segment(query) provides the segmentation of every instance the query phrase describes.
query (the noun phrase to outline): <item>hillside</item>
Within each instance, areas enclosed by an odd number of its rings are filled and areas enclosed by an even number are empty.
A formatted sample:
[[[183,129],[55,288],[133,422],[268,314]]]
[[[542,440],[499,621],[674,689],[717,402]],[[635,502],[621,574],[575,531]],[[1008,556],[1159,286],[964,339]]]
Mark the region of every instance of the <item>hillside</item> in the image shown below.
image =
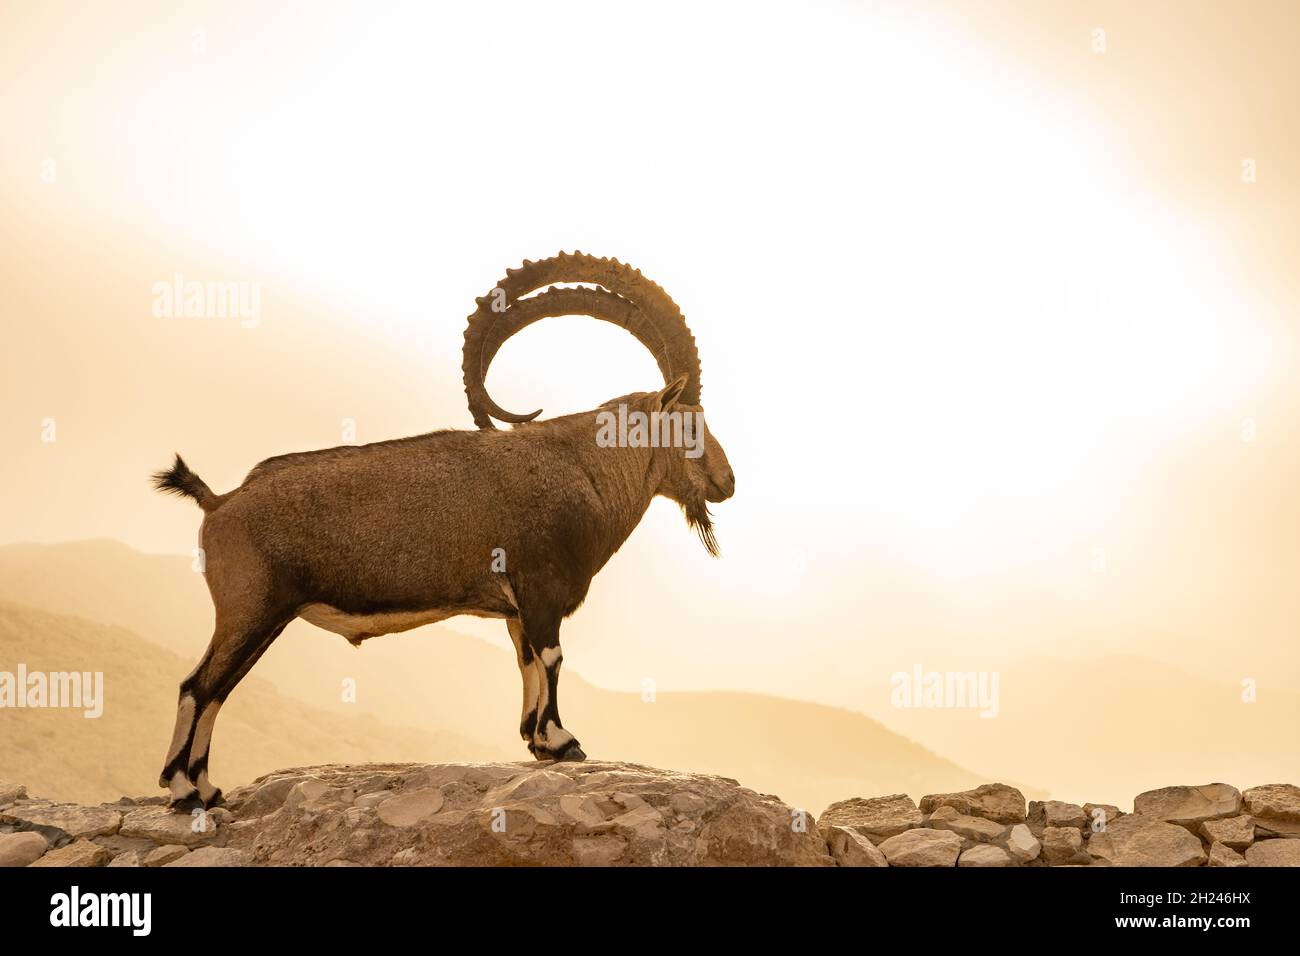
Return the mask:
[[[729,692],[655,693],[652,698],[593,687],[566,663],[561,696],[563,716],[593,758],[622,760],[736,777],[815,812],[848,792],[936,792],[966,789],[984,778],[863,716],[843,709],[761,695]],[[527,755],[517,737],[519,680],[513,653],[439,625],[373,640],[358,651],[336,636],[296,621],[266,654],[251,676],[285,708],[302,704],[306,714],[328,713],[337,722],[374,721],[367,754],[343,753],[329,734],[310,734],[313,744],[261,768],[314,761],[412,759],[385,738],[389,728],[413,728],[426,734],[451,733],[456,741],[483,741],[470,760],[519,759]],[[25,545],[0,548],[0,598],[21,601],[136,630],[163,655],[149,674],[136,677],[157,703],[114,731],[126,738],[152,741],[148,760],[121,792],[138,792],[155,782],[154,751],[164,751],[172,725],[176,684],[203,652],[212,613],[201,580],[184,557],[143,555],[113,541],[43,546]],[[223,786],[252,779],[250,773],[222,773],[236,750],[228,735],[246,710],[254,723],[259,709],[243,701],[250,691],[242,683],[221,715],[213,751],[213,778]],[[46,648],[42,661],[79,660],[81,651],[59,644],[80,631],[67,622],[53,628],[46,617],[45,632],[26,646]],[[14,774],[42,792],[55,793],[37,767],[37,774]],[[0,670],[21,658],[0,638]],[[100,640],[110,647],[112,629],[100,628],[98,639],[82,634],[82,642]],[[340,692],[345,680],[356,689],[356,703],[346,702]],[[129,653],[150,657],[139,638],[133,638]],[[104,651],[97,660],[121,659],[124,648]],[[419,759],[460,759],[431,751]],[[300,721],[306,732],[316,723],[316,716]]]
[[[43,794],[59,800],[94,802],[115,799],[125,793],[153,792],[174,722],[178,682],[193,665],[121,628],[5,603],[0,605],[0,671],[15,673],[20,662],[29,671],[102,671],[104,676],[103,715],[89,720],[80,709],[0,708],[0,777],[28,781]],[[214,779],[242,782],[294,761],[335,759],[370,760],[384,754],[395,760],[429,759],[462,760],[500,751],[447,731],[431,732],[387,725],[369,715],[339,716],[284,697],[265,681],[250,676],[222,712],[211,760]]]
[[[1133,655],[1069,659],[1044,655],[1013,661],[1001,668],[1000,705],[996,720],[983,720],[971,712],[916,709],[889,712],[890,727],[945,752],[959,753],[974,766],[1001,768],[1028,760],[1034,780],[1050,781],[1053,797],[1117,801],[1129,792],[1158,787],[1171,779],[1288,779],[1300,764],[1300,697],[1267,668],[1245,672],[1225,665],[1218,679],[1207,679],[1168,664]],[[1254,679],[1254,699],[1250,699],[1241,681]]]

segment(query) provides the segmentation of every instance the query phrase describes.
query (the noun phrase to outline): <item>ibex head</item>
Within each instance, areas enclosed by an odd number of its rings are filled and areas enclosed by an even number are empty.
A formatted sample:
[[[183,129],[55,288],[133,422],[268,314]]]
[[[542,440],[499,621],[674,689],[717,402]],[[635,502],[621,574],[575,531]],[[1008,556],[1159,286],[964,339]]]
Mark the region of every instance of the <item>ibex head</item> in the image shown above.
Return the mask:
[[[635,392],[609,401],[600,407],[617,414],[620,405],[648,416],[667,416],[670,423],[682,422],[691,443],[690,455],[680,447],[657,447],[663,475],[655,492],[679,503],[711,555],[718,553],[707,503],[724,501],[734,493],[735,479],[725,453],[709,429],[701,405],[700,362],[694,339],[679,308],[661,287],[629,265],[576,252],[524,264],[508,273],[493,291],[477,300],[478,308],[468,318],[463,355],[464,382],[471,412],[480,429],[494,428],[493,419],[518,424],[534,421],[542,410],[522,415],[504,410],[486,393],[485,378],[492,359],[511,336],[541,318],[564,315],[586,315],[616,324],[630,331],[654,356],[667,385],[658,392]],[[581,287],[559,287],[553,283],[589,283]],[[528,295],[543,286],[552,286],[534,295]]]

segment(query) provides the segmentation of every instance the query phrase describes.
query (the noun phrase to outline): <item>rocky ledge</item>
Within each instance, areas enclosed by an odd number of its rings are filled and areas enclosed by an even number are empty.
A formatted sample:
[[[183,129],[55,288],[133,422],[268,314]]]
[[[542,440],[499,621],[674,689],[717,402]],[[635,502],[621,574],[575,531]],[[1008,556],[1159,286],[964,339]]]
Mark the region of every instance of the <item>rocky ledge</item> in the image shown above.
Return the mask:
[[[130,799],[93,807],[29,798],[24,787],[0,782],[0,866],[168,866],[322,865],[329,866],[478,865],[718,865],[1010,867],[1014,866],[1300,866],[1300,787],[1279,783],[1241,791],[1224,783],[1171,787],[1140,794],[1129,813],[1114,806],[1026,800],[1014,787],[989,783],[970,791],[925,796],[919,806],[907,795],[849,799],[829,806],[820,819],[723,777],[672,772],[632,764],[590,761],[585,763],[405,764],[307,767],[273,773],[229,793],[227,805],[208,812],[172,813],[160,798]]]

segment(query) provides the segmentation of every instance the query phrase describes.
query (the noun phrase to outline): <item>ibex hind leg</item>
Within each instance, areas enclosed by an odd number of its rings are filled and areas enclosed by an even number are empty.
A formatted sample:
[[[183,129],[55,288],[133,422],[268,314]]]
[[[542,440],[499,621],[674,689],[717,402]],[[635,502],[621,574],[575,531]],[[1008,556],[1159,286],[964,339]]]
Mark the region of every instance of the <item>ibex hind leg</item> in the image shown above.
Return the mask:
[[[217,806],[222,800],[221,789],[209,783],[207,769],[213,726],[222,704],[234,688],[288,623],[289,617],[268,618],[249,627],[235,628],[218,626],[207,651],[193,672],[181,683],[176,722],[172,740],[160,779],[160,786],[168,787],[171,805],[177,809]]]
[[[537,712],[539,693],[539,681],[537,669],[534,665],[535,657],[531,648],[524,637],[522,622],[517,617],[507,620],[508,629],[516,650],[518,667],[520,671],[522,687],[522,704],[519,733],[530,752],[537,756],[533,739],[537,721]]]

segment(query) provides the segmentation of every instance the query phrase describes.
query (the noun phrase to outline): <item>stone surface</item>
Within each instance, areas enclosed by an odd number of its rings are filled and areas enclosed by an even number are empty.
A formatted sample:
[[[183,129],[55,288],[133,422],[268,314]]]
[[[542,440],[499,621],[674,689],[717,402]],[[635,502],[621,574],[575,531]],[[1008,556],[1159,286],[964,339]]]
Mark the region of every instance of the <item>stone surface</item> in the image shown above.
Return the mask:
[[[1020,791],[1006,784],[983,784],[972,790],[955,793],[928,795],[922,798],[920,808],[923,813],[930,813],[942,806],[949,806],[963,814],[988,819],[998,823],[1013,824],[1025,822],[1026,816],[1025,798]]]
[[[0,780],[0,807],[7,805],[26,798],[27,794],[25,786]]]
[[[378,804],[377,809],[378,818],[385,824],[401,827],[412,826],[439,811],[445,802],[440,790],[433,788],[424,788],[412,792],[395,795]]]
[[[29,831],[12,833],[0,833],[0,867],[25,867],[39,859],[49,847],[49,841],[39,833]]]
[[[175,812],[163,805],[130,810],[124,817],[119,831],[121,836],[146,839],[158,845],[173,845],[196,846],[212,842],[217,836],[219,818],[212,813]]]
[[[1204,821],[1240,815],[1242,806],[1242,794],[1234,787],[1220,782],[1197,786],[1177,786],[1148,791],[1137,796],[1134,801],[1134,813],[1153,819],[1177,824],[1195,832]]]
[[[1083,829],[1089,821],[1082,806],[1054,800],[1047,801],[1030,801],[1026,821],[1031,829],[1037,831],[1047,827]]]
[[[1110,823],[1125,815],[1119,808],[1113,805],[1106,804],[1084,803],[1083,810],[1087,821],[1085,832],[1101,832]]]
[[[1247,861],[1241,854],[1221,843],[1216,842],[1211,846],[1208,856],[1208,867],[1244,867],[1248,865]]]
[[[950,831],[925,829],[911,829],[883,841],[878,847],[892,867],[950,867],[955,866],[962,848],[962,840],[958,835]]]
[[[1250,867],[1300,867],[1300,840],[1290,839],[1270,839],[1255,843],[1245,851],[1244,857]]]
[[[832,855],[839,866],[856,867],[885,867],[889,865],[886,857],[866,836],[852,829],[842,826],[833,827],[827,841]]]
[[[1209,844],[1219,843],[1235,851],[1243,851],[1254,842],[1255,828],[1253,819],[1248,813],[1233,817],[1206,821],[1199,826],[1199,833]]]
[[[248,851],[237,849],[205,846],[187,853],[173,861],[164,865],[165,868],[184,867],[237,867],[253,865],[253,857]]]
[[[958,860],[958,867],[1006,867],[1012,865],[1012,859],[1006,850],[990,844],[980,844],[962,852]]]
[[[952,807],[946,805],[938,808],[926,818],[925,824],[928,828],[947,830],[955,833],[965,841],[965,845],[993,842],[1004,836],[1009,828],[1006,824],[996,823],[987,819],[962,814]]]
[[[1085,865],[1091,862],[1091,858],[1083,849],[1083,838],[1080,830],[1076,827],[1049,827],[1043,829],[1041,857],[1048,865]]]
[[[904,793],[872,798],[854,798],[834,803],[825,810],[819,820],[819,826],[828,832],[832,826],[847,826],[866,836],[874,843],[878,844],[884,840],[922,824],[922,813],[910,797]]]
[[[97,867],[106,865],[110,860],[111,856],[108,850],[89,840],[82,838],[57,849],[51,850],[29,866],[34,867]]]
[[[121,823],[121,814],[115,810],[102,807],[85,807],[72,804],[30,803],[19,803],[0,812],[0,823],[12,823],[28,828],[39,828],[48,835],[56,834],[73,839],[89,838],[116,833]]]
[[[1000,843],[1007,851],[1013,861],[1020,864],[1028,863],[1038,858],[1041,852],[1041,842],[1032,832],[1026,824],[1017,824],[1011,827]]]
[[[1242,796],[1247,810],[1252,816],[1273,818],[1300,823],[1300,787],[1289,784],[1271,784],[1247,789]]]
[[[1111,823],[1104,832],[1090,835],[1087,848],[1089,855],[1115,866],[1145,866],[1168,867],[1199,866],[1205,862],[1206,854],[1200,840],[1185,827],[1136,814],[1131,814]]]
[[[1270,784],[1248,789],[1243,794],[1243,803],[1256,824],[1256,836],[1275,836],[1300,837],[1300,787],[1289,784]]]
[[[179,845],[168,845],[166,846],[158,846],[143,857],[142,864],[146,867],[160,867],[165,866],[185,856],[190,852],[187,847]]]
[[[922,798],[920,808],[905,794],[842,800],[819,818],[722,777],[669,771],[622,762],[583,762],[327,765],[278,771],[227,793],[227,806],[196,814],[170,811],[161,798],[128,798],[91,808],[28,797],[22,787],[0,783],[0,836],[0,865],[149,867],[522,865],[557,866],[836,866],[853,867],[1300,866],[1300,824],[1300,787],[1274,783],[1240,793],[1226,783],[1164,788],[1140,794],[1130,815],[1111,805],[1037,801],[1027,804],[1019,791],[1000,783]]]
[[[250,852],[254,864],[317,865],[834,865],[828,846],[810,816],[722,777],[666,771],[632,764],[589,761],[584,763],[410,764],[312,767],[270,775],[227,795],[235,822],[221,828],[220,844]],[[299,782],[314,781],[309,792],[296,790]],[[304,799],[295,803],[292,793],[303,793]],[[857,853],[843,843],[842,852]]]

